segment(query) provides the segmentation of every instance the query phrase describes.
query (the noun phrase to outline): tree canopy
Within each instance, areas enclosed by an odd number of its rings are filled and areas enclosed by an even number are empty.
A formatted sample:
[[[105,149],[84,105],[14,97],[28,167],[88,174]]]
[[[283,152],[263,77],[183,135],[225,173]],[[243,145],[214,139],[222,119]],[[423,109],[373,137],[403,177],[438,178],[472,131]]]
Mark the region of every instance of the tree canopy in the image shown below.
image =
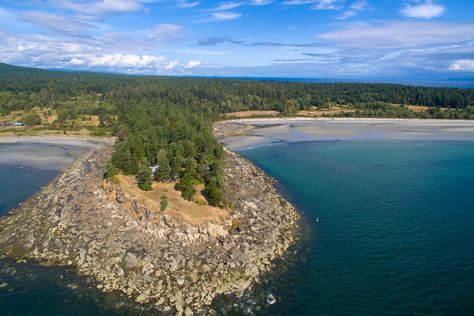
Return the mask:
[[[176,188],[182,191],[184,198],[191,199],[195,192],[197,183],[205,185],[204,194],[212,205],[223,204],[224,188],[223,150],[212,135],[212,122],[218,119],[222,113],[249,110],[278,110],[284,115],[292,115],[300,110],[325,107],[334,104],[350,106],[354,111],[340,114],[348,116],[474,119],[474,90],[468,89],[421,87],[392,84],[342,83],[310,83],[229,79],[117,75],[96,73],[48,71],[0,64],[0,116],[16,110],[28,110],[34,107],[53,109],[59,114],[55,123],[58,128],[72,127],[68,123],[79,115],[98,115],[100,122],[98,127],[111,131],[118,139],[108,172],[120,170],[125,174],[136,176],[140,187],[149,189],[151,175],[149,166],[158,166],[153,178],[157,181],[177,181]],[[418,113],[409,110],[406,105],[418,105],[430,107],[428,111]],[[32,124],[38,122],[38,118],[28,117]]]

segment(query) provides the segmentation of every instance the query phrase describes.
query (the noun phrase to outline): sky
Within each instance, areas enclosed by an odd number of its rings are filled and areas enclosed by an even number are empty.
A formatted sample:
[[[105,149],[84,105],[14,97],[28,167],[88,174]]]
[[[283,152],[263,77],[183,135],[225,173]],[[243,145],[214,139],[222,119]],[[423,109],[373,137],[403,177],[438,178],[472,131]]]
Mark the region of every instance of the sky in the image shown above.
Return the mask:
[[[134,74],[169,75],[328,78],[358,78],[362,79],[381,78],[431,78],[443,80],[450,78],[474,78],[474,0],[255,0],[215,1],[193,0],[34,0],[18,1],[0,0],[0,62],[17,65],[43,68],[114,72]]]

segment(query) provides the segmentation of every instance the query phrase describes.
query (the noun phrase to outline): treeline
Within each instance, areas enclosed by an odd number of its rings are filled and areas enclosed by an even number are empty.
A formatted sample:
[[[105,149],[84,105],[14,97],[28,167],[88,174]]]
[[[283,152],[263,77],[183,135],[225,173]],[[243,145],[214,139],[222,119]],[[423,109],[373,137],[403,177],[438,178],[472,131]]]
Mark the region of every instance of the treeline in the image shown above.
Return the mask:
[[[218,205],[223,202],[224,188],[224,180],[223,175],[224,169],[222,148],[212,135],[210,121],[204,116],[189,109],[155,103],[151,101],[142,100],[132,106],[127,102],[121,102],[116,105],[119,113],[119,120],[114,129],[119,140],[112,158],[113,165],[129,175],[138,175],[140,187],[145,190],[150,188],[148,169],[152,166],[158,166],[154,175],[154,181],[178,181],[176,188],[182,191],[182,196],[186,199],[190,199],[196,194],[196,185],[201,184],[205,186],[204,193],[211,205]]]
[[[370,117],[393,118],[406,118],[429,119],[454,119],[452,120],[461,119],[474,119],[474,104],[461,109],[455,109],[432,107],[425,111],[417,111],[419,112],[411,111],[406,105],[398,105],[381,102],[370,102],[366,103],[359,103],[352,106],[353,111],[345,111],[338,116],[351,117]]]
[[[23,100],[35,104],[49,104],[69,100],[74,97],[88,96],[100,101],[109,100],[131,100],[137,97],[179,104],[197,102],[205,102],[207,107],[214,112],[222,113],[245,110],[279,110],[283,112],[287,101],[292,101],[301,110],[313,107],[323,107],[329,104],[353,105],[374,102],[381,102],[408,105],[462,109],[474,104],[474,89],[468,89],[423,87],[392,84],[341,83],[314,83],[262,81],[227,79],[185,78],[146,76],[130,76],[93,73],[77,73],[48,71],[10,66],[0,64],[0,91],[13,93],[16,97],[8,102],[12,107],[21,106]]]
[[[63,128],[79,114],[99,115],[101,128],[111,131],[119,138],[108,172],[113,174],[120,170],[127,174],[136,174],[140,188],[150,189],[150,166],[156,166],[155,181],[177,181],[176,187],[183,192],[183,197],[191,199],[195,192],[197,184],[205,184],[204,193],[212,205],[222,205],[224,188],[222,149],[212,136],[211,123],[223,113],[248,110],[277,110],[286,115],[291,115],[300,110],[323,108],[333,104],[344,105],[355,110],[340,115],[352,116],[462,118],[474,119],[474,90],[464,89],[420,87],[388,84],[337,83],[294,83],[270,81],[142,76],[130,76],[93,73],[48,71],[0,64],[0,115],[5,115],[14,110],[26,110],[36,107],[52,109],[58,113],[57,128]],[[405,105],[418,105],[431,107],[428,111],[417,113],[409,110]]]

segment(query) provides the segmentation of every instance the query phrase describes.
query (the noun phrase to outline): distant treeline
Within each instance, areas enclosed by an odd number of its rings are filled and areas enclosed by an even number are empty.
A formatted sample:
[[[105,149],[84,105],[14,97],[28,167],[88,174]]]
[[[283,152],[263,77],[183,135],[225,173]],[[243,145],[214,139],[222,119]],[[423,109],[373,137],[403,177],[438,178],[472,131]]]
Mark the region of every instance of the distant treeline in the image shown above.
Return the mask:
[[[205,193],[211,204],[218,205],[222,203],[223,189],[223,173],[222,150],[212,136],[211,123],[223,113],[248,110],[277,110],[289,116],[300,110],[323,108],[333,104],[344,105],[356,110],[339,115],[350,116],[444,118],[474,119],[474,90],[466,89],[421,87],[390,84],[341,83],[294,83],[271,81],[255,81],[232,79],[182,78],[172,77],[134,76],[79,72],[46,71],[0,64],[0,116],[15,110],[27,110],[33,107],[47,107],[57,110],[58,118],[64,119],[79,114],[99,115],[102,127],[112,131],[119,139],[112,161],[114,167],[128,174],[135,174],[146,178],[148,166],[159,165],[161,170],[156,176],[157,181],[179,180],[178,187],[185,197],[193,197],[195,184],[204,183]],[[431,107],[428,111],[417,113],[409,110],[405,105],[417,105]]]

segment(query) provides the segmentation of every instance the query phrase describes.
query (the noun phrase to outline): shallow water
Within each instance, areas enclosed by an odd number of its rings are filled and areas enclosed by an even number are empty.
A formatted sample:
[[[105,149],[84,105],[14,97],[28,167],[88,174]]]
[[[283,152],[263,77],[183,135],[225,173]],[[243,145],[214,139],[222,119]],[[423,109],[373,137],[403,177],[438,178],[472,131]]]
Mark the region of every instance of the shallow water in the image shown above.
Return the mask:
[[[310,226],[309,238],[303,242],[302,258],[280,278],[267,283],[264,293],[273,292],[278,302],[258,314],[267,315],[474,315],[474,159],[474,142],[355,141],[285,144],[263,147],[241,152],[279,181],[280,190],[303,212]],[[4,258],[0,263],[0,315],[130,315],[147,314],[117,295],[104,294],[97,290],[93,281],[76,275],[72,269],[44,267],[34,263],[19,264]],[[21,201],[56,175],[57,170],[34,168],[0,164],[0,214]]]
[[[61,267],[50,267],[42,266],[36,262],[18,263],[9,258],[2,258],[0,262],[0,315],[89,315],[138,315],[142,311],[131,308],[129,302],[125,300],[116,294],[104,294],[97,289],[94,280],[77,276],[73,269]],[[68,146],[59,146],[48,144],[0,144],[0,160],[8,163],[0,163],[0,216],[4,216],[12,208],[16,206],[49,182],[58,174],[60,169],[73,162],[74,158],[86,151],[88,147]],[[40,163],[31,158],[36,156],[40,157]],[[21,160],[21,164],[14,163]],[[20,159],[15,159],[18,154]]]
[[[283,192],[305,215],[311,224],[312,232],[309,240],[305,242],[305,260],[288,272],[271,290],[277,295],[278,303],[263,312],[268,315],[474,315],[474,143],[464,142],[367,141],[347,142],[318,142],[274,145],[243,151],[244,155],[277,179]]]

